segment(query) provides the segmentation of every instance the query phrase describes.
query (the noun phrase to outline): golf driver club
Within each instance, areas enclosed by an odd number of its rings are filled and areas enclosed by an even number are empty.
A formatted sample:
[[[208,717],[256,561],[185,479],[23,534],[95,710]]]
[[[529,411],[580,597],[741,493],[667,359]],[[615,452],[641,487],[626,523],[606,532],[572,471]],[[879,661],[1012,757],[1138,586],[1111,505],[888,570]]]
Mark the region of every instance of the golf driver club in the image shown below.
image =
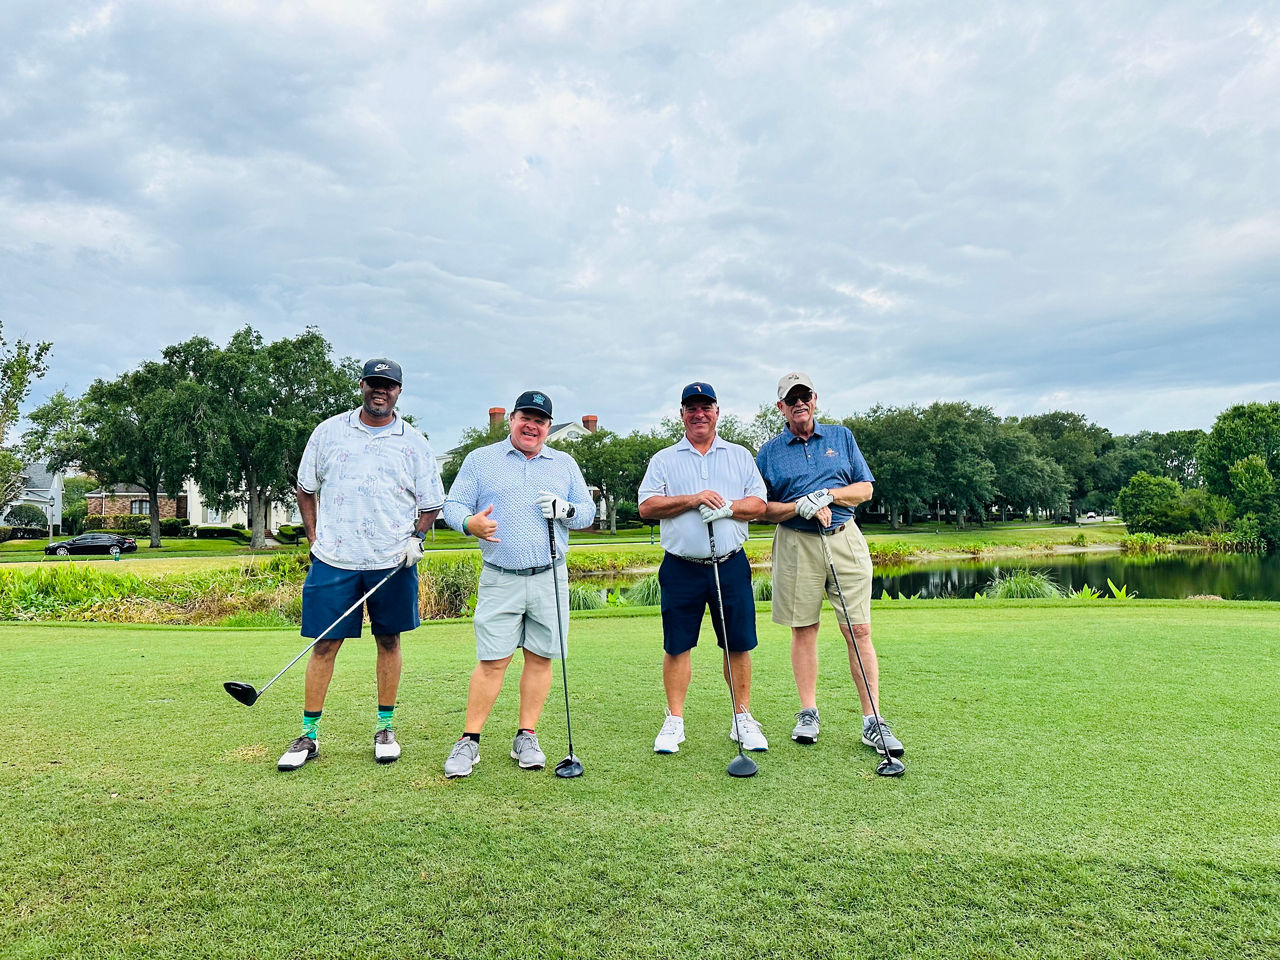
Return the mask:
[[[258,691],[251,684],[239,681],[228,681],[224,683],[224,688],[229,695],[239,702],[247,706],[252,706],[268,688],[304,656],[344,619],[359,607],[402,568],[397,566],[342,614],[278,673]]]
[[[738,722],[738,709],[728,646],[729,640],[727,622],[725,618],[715,542],[712,522],[707,524],[711,555],[710,559],[714,577],[717,605],[724,643],[723,653],[729,688],[735,736],[737,742],[738,752],[728,765],[728,772],[730,776],[742,778],[753,776],[758,772],[758,765],[743,752],[741,735]]]
[[[852,626],[832,555],[827,544],[827,534],[819,530],[819,537],[841,604],[845,620],[852,638]],[[871,691],[856,640],[850,639],[871,707],[878,738],[884,745],[883,733],[876,703]],[[905,773],[905,763],[899,758],[892,757],[886,748],[884,758],[875,771],[878,775],[886,777],[898,777]]]
[[[556,569],[557,545],[553,519],[547,519],[551,560],[551,571],[555,594],[557,624],[560,644],[562,675],[564,689],[567,735],[570,754],[555,767],[554,774],[560,778],[574,778],[583,775],[583,766],[573,750],[567,677],[567,666],[563,623],[561,615],[558,576]]]

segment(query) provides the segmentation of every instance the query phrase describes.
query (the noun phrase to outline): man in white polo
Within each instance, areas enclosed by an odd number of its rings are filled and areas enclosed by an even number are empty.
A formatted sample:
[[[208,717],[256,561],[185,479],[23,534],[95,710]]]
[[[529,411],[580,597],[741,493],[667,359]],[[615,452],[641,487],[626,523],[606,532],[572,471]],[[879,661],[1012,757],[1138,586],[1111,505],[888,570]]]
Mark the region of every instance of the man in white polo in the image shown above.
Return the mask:
[[[749,562],[742,548],[748,536],[748,523],[765,511],[765,486],[748,449],[721,439],[716,432],[719,410],[715,391],[705,382],[694,382],[683,388],[680,411],[686,434],[678,443],[658,451],[649,463],[638,492],[640,517],[660,520],[660,537],[665,553],[659,572],[664,644],[663,677],[668,713],[654,743],[655,753],[674,754],[685,739],[683,710],[691,677],[691,651],[697,645],[702,619],[709,605],[719,645],[726,650],[732,672],[736,722],[730,724],[729,736],[747,750],[766,751],[769,745],[758,722],[750,715],[751,652],[757,645],[754,600]],[[721,625],[713,565],[718,565],[726,624]],[[713,560],[707,524],[714,524],[716,556]]]
[[[567,531],[591,526],[597,511],[578,464],[566,453],[544,446],[551,426],[552,403],[543,391],[526,391],[516,400],[510,420],[510,438],[472,451],[464,460],[444,505],[443,518],[453,529],[478,538],[483,560],[474,619],[478,661],[471,677],[463,732],[443,766],[448,778],[468,777],[478,760],[482,728],[501,689],[506,669],[517,649],[523,650],[518,728],[509,754],[522,769],[541,769],[545,764],[535,728],[552,683],[552,660],[560,656],[559,624],[568,624]],[[547,521],[554,521],[557,550],[553,569]],[[559,579],[560,615],[556,611],[556,587],[551,577]]]
[[[401,672],[400,634],[419,626],[417,564],[423,554],[422,542],[445,498],[432,450],[423,435],[393,411],[402,389],[402,371],[398,363],[385,358],[366,362],[360,383],[362,407],[327,419],[314,429],[303,453],[298,472],[297,500],[311,551],[311,563],[302,592],[302,636],[317,638],[338,616],[397,567],[402,568],[365,602],[377,648],[378,717],[373,752],[378,763],[394,762],[402,753],[391,726]],[[279,771],[293,771],[318,756],[318,726],[336,658],[344,639],[360,637],[364,611],[358,608],[341,621],[315,646],[306,669],[302,731],[277,762]]]
[[[872,707],[879,711],[878,659],[871,641],[870,612],[872,565],[867,544],[856,523],[853,509],[872,498],[874,479],[851,431],[842,425],[817,422],[817,391],[808,375],[796,371],[782,376],[777,387],[777,405],[787,423],[781,434],[765,443],[755,458],[769,493],[764,519],[778,524],[774,538],[772,620],[792,629],[791,659],[801,706],[791,738],[798,743],[813,744],[819,736],[819,715],[816,701],[818,628],[824,592],[830,597],[848,647],[850,669],[862,706],[861,739],[882,755],[901,756],[905,750],[880,713],[880,724],[875,723]],[[825,537],[845,595],[841,604],[820,539]],[[866,684],[858,667],[858,654],[867,673]],[[843,622],[846,607],[850,622]]]

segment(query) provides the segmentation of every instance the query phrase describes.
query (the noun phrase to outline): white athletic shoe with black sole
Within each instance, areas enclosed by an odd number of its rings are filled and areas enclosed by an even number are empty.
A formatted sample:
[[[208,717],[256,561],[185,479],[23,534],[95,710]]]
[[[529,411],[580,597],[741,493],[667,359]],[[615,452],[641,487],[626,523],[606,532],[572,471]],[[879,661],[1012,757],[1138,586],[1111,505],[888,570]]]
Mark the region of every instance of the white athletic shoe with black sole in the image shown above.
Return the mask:
[[[682,717],[672,715],[668,712],[663,724],[654,742],[654,752],[662,754],[673,754],[679,752],[679,744],[685,742],[684,722]]]
[[[378,730],[375,734],[374,741],[374,748],[375,760],[380,764],[387,764],[396,761],[401,756],[401,748],[396,740],[394,732],[390,728]]]
[[[747,710],[736,715],[736,723],[730,725],[729,738],[737,743],[740,733],[742,748],[747,751],[764,752],[768,751],[768,743],[760,725]]]
[[[304,735],[295,739],[281,756],[278,761],[277,767],[279,771],[291,771],[300,768],[307,762],[318,757],[318,740]]]

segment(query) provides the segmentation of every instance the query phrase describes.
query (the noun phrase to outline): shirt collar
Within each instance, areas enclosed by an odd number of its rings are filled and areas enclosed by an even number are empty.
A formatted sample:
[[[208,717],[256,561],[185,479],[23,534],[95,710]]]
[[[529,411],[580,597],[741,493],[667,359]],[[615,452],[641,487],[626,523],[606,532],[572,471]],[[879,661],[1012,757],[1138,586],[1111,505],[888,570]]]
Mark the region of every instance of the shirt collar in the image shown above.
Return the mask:
[[[404,434],[404,424],[398,413],[393,410],[391,423],[379,429],[379,435],[386,433]],[[348,423],[352,428],[360,430],[368,434],[373,435],[371,428],[360,420],[360,413],[362,408],[357,408],[348,414]],[[399,426],[399,430],[390,429]]]
[[[789,444],[795,442],[806,442],[793,433],[789,425],[784,425],[782,437],[784,437],[785,443]],[[811,437],[822,437],[821,423],[815,420],[814,429]]]
[[[534,459],[552,459],[545,443],[538,453],[531,457],[527,457],[511,443],[509,438],[501,442],[505,443],[507,455],[516,454],[523,460],[527,461]]]
[[[675,444],[675,448],[679,450],[685,450],[700,456],[701,455],[688,439],[687,435],[682,435],[679,441]],[[723,440],[717,432],[714,436],[712,446],[707,450],[707,455],[718,450],[727,449],[728,443]]]

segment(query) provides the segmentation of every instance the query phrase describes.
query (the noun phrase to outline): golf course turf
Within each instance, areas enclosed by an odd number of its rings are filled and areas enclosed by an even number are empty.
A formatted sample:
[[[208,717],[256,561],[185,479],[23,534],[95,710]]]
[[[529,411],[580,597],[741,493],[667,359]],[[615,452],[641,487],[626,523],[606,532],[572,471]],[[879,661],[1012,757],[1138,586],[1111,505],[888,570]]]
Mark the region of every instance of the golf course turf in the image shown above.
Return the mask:
[[[371,758],[375,706],[372,640],[350,641],[340,656],[320,729],[321,758],[291,775],[276,772],[274,760],[299,730],[302,663],[247,709],[221,690],[229,678],[261,685],[303,646],[295,631],[30,624],[0,626],[0,767],[1,957],[55,957],[1125,957],[1280,957],[1280,607],[1265,603],[892,601],[873,606],[885,715],[908,749],[903,779],[876,778],[876,755],[858,742],[856,698],[829,610],[820,636],[822,737],[808,748],[788,740],[796,705],[785,634],[761,607],[751,709],[771,741],[755,779],[731,780],[724,770],[733,753],[719,655],[704,629],[686,713],[688,739],[676,756],[654,756],[651,743],[664,715],[657,616],[575,616],[569,639],[574,738],[586,775],[562,782],[549,770],[566,752],[558,672],[539,730],[549,769],[521,772],[507,756],[515,724],[516,663],[486,729],[475,774],[447,782],[440,767],[461,725],[474,648],[469,622],[432,623],[407,636],[396,728],[405,756],[384,768]]]

